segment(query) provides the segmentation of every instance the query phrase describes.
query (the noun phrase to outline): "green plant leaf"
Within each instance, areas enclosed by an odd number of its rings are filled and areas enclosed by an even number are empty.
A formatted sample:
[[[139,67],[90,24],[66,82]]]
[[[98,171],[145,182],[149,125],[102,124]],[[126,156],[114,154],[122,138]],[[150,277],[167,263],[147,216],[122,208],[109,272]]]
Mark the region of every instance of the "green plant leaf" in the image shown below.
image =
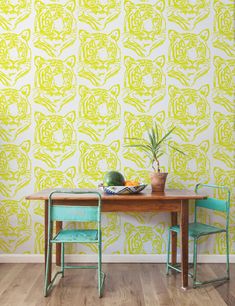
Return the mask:
[[[123,139],[130,140],[136,140],[147,141],[143,138],[136,138],[132,137],[134,138],[130,137],[126,137]]]
[[[171,134],[176,127],[171,128],[161,139],[159,136],[158,126],[156,122],[154,122],[153,126],[149,129],[145,121],[145,125],[147,133],[147,139],[141,138],[124,138],[133,141],[137,141],[142,143],[140,143],[132,144],[132,143],[124,145],[124,147],[133,147],[138,148],[146,153],[152,163],[152,168],[155,169],[154,167],[154,163],[156,162],[158,171],[159,171],[159,158],[163,155],[167,153],[164,149],[163,151],[164,146],[168,146],[171,148],[184,155],[187,155],[179,149],[169,144],[169,140],[171,139]]]
[[[124,147],[133,147],[142,148],[144,150],[149,151],[147,152],[151,151],[151,146],[149,145],[137,144],[134,144],[130,145],[124,145]]]
[[[186,154],[182,151],[175,147],[169,144],[168,145],[168,146],[175,150],[184,155],[188,155]]]
[[[157,157],[158,158],[159,158],[165,153],[163,152],[162,152],[158,154]]]
[[[163,141],[167,140],[167,137],[172,133],[175,128],[174,126],[172,129],[165,134],[159,142],[158,144],[160,145]]]
[[[155,130],[156,138],[156,142],[160,141],[159,140],[159,136],[157,123],[155,121]]]
[[[157,143],[156,138],[156,134],[154,130],[154,128],[152,128],[151,132],[152,130],[152,140],[153,146],[156,146]]]
[[[150,142],[151,146],[154,147],[154,141],[151,133],[148,129],[147,131]]]

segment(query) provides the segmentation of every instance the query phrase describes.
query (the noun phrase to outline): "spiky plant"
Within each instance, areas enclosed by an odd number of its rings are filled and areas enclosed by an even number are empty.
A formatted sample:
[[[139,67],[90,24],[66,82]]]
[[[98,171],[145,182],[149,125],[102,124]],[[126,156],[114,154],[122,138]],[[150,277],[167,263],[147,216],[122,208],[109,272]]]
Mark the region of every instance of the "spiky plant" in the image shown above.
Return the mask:
[[[159,134],[157,123],[155,122],[152,128],[147,128],[148,139],[140,138],[125,138],[128,140],[132,142],[133,141],[138,141],[139,143],[134,144],[132,143],[124,145],[126,147],[134,147],[138,148],[143,151],[147,154],[151,161],[153,170],[156,171],[155,163],[157,166],[157,172],[160,172],[160,164],[159,159],[162,155],[166,153],[164,150],[165,147],[168,146],[180,153],[184,155],[185,155],[185,153],[168,143],[169,139],[169,137],[174,130],[176,128],[174,127],[167,132],[163,137],[160,137]]]

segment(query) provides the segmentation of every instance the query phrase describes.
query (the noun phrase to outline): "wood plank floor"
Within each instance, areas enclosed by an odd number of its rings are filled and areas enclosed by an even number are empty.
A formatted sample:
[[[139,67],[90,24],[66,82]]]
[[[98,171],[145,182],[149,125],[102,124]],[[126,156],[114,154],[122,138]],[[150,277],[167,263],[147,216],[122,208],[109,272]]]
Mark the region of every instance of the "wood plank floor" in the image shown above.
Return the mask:
[[[165,275],[165,264],[103,264],[103,270],[107,275],[105,285],[104,295],[102,299],[98,298],[96,287],[96,270],[66,270],[64,279],[59,278],[49,297],[43,298],[43,272],[44,268],[43,264],[0,264],[0,306],[39,306],[43,305],[58,306],[64,305],[71,306],[100,306],[153,306],[157,305],[174,306],[200,306],[222,306],[224,305],[235,306],[235,264],[231,264],[231,280],[222,284],[204,286],[203,288],[192,289],[191,287],[186,291],[180,290],[180,274],[174,272],[168,276]],[[199,264],[199,275],[203,279],[223,275],[225,268],[225,264]]]

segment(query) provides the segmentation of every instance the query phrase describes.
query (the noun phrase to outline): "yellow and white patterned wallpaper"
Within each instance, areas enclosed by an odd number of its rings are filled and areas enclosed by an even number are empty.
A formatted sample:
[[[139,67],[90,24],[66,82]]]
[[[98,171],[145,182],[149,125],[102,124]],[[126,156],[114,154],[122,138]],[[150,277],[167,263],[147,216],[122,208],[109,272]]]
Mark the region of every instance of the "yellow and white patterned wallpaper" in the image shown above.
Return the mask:
[[[43,203],[24,200],[26,195],[47,187],[97,187],[106,171],[113,169],[123,172],[127,178],[149,182],[150,163],[144,154],[124,147],[125,137],[144,137],[145,125],[150,126],[156,119],[162,134],[172,126],[177,126],[172,142],[176,142],[187,155],[183,158],[174,151],[162,159],[162,168],[169,171],[168,187],[193,188],[197,182],[222,184],[233,188],[235,175],[234,164],[234,143],[233,128],[234,120],[235,58],[233,1],[186,0],[182,1],[168,0],[143,1],[127,0],[61,0],[8,0],[1,1],[0,12],[0,180],[1,203],[0,208],[0,253],[43,253]],[[136,214],[108,213],[103,215],[103,253],[116,254],[164,254],[166,250],[166,237],[169,215],[154,213]],[[200,253],[220,254],[225,251],[225,239],[219,237],[202,239]],[[235,255],[235,203],[232,199],[231,217],[230,250]],[[218,225],[225,223],[225,218],[220,214],[202,214],[202,220]],[[71,245],[67,251],[71,253],[93,253],[96,249],[87,245],[77,248]]]

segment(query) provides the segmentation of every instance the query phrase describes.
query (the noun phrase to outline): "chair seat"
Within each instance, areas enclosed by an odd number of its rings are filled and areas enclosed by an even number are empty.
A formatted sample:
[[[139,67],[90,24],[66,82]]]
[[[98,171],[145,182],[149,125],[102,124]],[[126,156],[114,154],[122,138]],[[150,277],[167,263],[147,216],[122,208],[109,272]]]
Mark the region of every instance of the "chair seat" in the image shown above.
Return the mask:
[[[55,243],[62,242],[86,242],[90,242],[95,243],[93,242],[98,242],[98,230],[94,230],[92,229],[88,230],[80,229],[75,229],[71,230],[62,230],[50,241]]]
[[[213,234],[215,233],[226,232],[226,230],[221,228],[206,224],[196,222],[194,223],[189,223],[189,236],[195,238],[205,235]],[[180,233],[180,227],[181,226],[178,225],[170,227],[170,230],[176,232]]]

